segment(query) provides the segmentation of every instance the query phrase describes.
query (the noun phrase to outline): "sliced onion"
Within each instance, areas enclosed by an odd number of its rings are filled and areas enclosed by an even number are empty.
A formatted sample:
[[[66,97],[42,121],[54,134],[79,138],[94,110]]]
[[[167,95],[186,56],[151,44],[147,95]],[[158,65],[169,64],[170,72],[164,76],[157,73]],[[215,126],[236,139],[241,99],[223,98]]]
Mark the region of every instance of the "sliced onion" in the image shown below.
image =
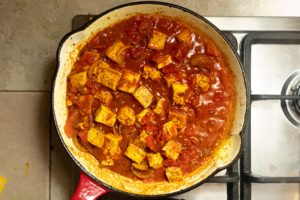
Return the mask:
[[[101,61],[100,59],[99,61],[98,61],[91,65],[89,69],[88,70],[88,78],[91,80],[93,80],[93,76],[97,74],[97,68],[99,64]]]
[[[136,127],[132,126],[129,126],[121,125],[119,127],[119,132],[122,134],[126,135],[137,131]]]
[[[113,133],[117,135],[119,135],[119,131],[116,124],[115,124],[112,129],[113,129]]]
[[[197,54],[192,57],[190,62],[192,66],[193,65],[203,67],[209,67],[214,66],[217,62],[214,57],[206,55],[207,54]]]
[[[132,166],[137,169],[143,171],[150,169],[149,168],[149,167],[146,161],[142,161],[142,162],[138,164],[139,163],[132,163]]]
[[[153,170],[149,170],[145,171],[137,170],[136,168],[132,167],[131,166],[131,170],[133,174],[139,178],[144,179],[151,177],[153,174]]]
[[[80,144],[77,138],[77,135],[75,135],[72,139],[73,142],[75,147],[79,150],[85,152],[87,152],[87,149]]]

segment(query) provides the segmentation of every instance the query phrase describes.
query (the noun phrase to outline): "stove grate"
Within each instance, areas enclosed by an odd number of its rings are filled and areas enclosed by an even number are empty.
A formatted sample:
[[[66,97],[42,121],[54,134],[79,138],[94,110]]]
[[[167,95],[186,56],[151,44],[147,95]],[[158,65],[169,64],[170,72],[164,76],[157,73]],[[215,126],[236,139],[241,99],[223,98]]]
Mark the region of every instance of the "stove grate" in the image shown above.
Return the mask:
[[[243,155],[241,159],[241,199],[246,200],[251,200],[251,187],[252,183],[300,183],[300,176],[294,177],[274,177],[257,175],[252,173],[251,168],[251,119],[251,108],[250,108],[248,125],[247,124],[244,136],[244,146]],[[252,45],[259,44],[300,44],[300,32],[252,32],[245,36],[242,42],[241,49],[242,58],[247,78],[251,87],[251,49]],[[291,100],[299,105],[300,99],[300,85],[297,91],[291,94],[286,93],[277,95],[263,94],[251,94],[251,101],[281,100],[279,101],[284,102]]]

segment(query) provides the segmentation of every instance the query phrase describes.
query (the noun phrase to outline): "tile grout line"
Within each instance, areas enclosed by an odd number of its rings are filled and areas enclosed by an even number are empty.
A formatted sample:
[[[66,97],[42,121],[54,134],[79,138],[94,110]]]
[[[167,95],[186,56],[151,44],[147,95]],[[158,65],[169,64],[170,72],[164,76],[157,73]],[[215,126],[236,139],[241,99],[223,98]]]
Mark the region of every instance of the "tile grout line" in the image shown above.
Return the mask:
[[[27,93],[32,92],[38,92],[47,93],[51,93],[51,91],[49,90],[0,90],[0,94],[2,92],[3,93],[18,92],[29,92]]]

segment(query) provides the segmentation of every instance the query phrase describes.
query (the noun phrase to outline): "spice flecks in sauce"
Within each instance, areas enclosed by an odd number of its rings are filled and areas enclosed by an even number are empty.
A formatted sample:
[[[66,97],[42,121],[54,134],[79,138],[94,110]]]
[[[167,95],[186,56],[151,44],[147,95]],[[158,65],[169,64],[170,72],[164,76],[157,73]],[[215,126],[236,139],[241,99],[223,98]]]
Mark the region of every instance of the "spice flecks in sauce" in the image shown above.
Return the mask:
[[[122,175],[147,181],[175,181],[180,179],[182,175],[188,174],[201,166],[212,153],[221,139],[227,136],[230,125],[234,98],[232,74],[228,68],[222,54],[210,38],[179,20],[157,15],[143,15],[139,14],[106,28],[95,35],[81,50],[69,76],[67,86],[67,95],[68,117],[65,128],[68,137],[75,137],[80,147],[85,149],[98,159],[101,167],[106,167]],[[93,145],[104,141],[101,147]],[[88,135],[90,129],[95,130],[92,135]]]

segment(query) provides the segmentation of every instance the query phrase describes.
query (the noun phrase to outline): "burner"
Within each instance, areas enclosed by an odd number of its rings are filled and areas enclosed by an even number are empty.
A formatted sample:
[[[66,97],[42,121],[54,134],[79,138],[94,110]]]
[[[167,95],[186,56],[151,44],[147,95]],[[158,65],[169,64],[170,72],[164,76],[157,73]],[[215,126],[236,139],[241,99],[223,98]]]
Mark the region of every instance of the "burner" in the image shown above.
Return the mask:
[[[290,75],[284,84],[282,90],[281,95],[288,95],[299,96],[299,98],[297,99],[291,100],[285,99],[281,100],[281,106],[285,115],[290,122],[295,126],[300,128],[300,70],[296,71]]]
[[[294,100],[293,103],[295,108],[299,115],[300,113],[300,99],[298,100]],[[293,95],[297,95],[300,96],[300,86],[299,84],[298,88],[295,88],[293,94]]]

